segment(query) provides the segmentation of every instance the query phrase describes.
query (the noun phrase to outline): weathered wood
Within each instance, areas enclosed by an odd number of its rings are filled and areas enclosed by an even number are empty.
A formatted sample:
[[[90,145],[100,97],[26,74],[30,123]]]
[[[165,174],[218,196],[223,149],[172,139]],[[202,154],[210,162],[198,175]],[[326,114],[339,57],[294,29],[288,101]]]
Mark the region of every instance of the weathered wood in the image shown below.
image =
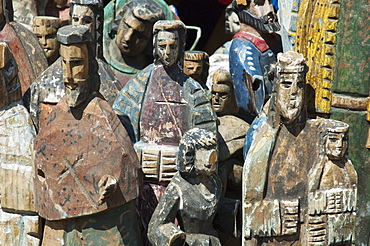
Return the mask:
[[[154,23],[158,20],[168,19],[172,21],[173,17],[166,4],[161,1],[151,0],[146,0],[132,1],[123,0],[110,3],[105,7],[103,44],[104,46],[104,57],[109,65],[113,67],[121,84],[124,86],[132,76],[140,71],[153,61],[152,44],[152,30]]]
[[[216,173],[217,167],[217,137],[212,133],[200,129],[194,128],[185,133],[180,143],[177,163],[179,172],[175,174],[160,201],[153,215],[149,224],[148,237],[152,245],[182,245],[185,240],[187,245],[221,245],[216,231],[213,224],[214,219],[223,200],[221,198],[222,188],[221,181]],[[221,214],[221,218],[227,218],[231,221],[223,221],[224,227],[228,229],[231,234],[235,233],[235,221],[238,202],[234,201],[233,205],[227,203],[228,211],[224,209],[221,213],[229,212],[229,217]],[[180,227],[178,227],[174,224],[176,217]]]
[[[48,60],[48,64],[51,65],[59,56],[59,44],[56,38],[57,31],[61,24],[61,20],[59,18],[48,16],[37,16],[33,18],[33,31],[41,44]]]

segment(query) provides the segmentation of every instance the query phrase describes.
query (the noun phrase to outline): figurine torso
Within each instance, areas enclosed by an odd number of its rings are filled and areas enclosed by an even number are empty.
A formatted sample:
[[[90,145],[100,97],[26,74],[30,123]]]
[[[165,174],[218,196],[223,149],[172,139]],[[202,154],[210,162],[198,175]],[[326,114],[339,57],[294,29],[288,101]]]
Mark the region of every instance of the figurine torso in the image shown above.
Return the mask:
[[[185,81],[174,81],[161,64],[155,67],[149,80],[147,90],[148,92],[145,96],[141,112],[140,123],[140,141],[162,145],[164,144],[171,145],[178,145],[183,133],[189,129],[189,105],[185,100],[182,86]],[[172,77],[179,78],[178,74],[182,71],[176,65],[173,69],[169,68]]]

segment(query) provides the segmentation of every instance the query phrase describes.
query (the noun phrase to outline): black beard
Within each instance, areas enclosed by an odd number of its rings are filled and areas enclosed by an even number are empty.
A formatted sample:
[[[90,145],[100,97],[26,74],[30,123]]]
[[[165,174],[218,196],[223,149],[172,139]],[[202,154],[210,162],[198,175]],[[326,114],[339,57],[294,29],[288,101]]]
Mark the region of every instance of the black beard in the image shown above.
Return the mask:
[[[239,18],[241,23],[243,23],[251,26],[255,28],[257,31],[271,33],[276,32],[280,30],[280,25],[278,21],[277,15],[273,13],[270,13],[261,17],[256,17],[248,11],[246,10],[240,10],[238,13]],[[268,21],[269,17],[271,17],[274,19],[272,23]]]

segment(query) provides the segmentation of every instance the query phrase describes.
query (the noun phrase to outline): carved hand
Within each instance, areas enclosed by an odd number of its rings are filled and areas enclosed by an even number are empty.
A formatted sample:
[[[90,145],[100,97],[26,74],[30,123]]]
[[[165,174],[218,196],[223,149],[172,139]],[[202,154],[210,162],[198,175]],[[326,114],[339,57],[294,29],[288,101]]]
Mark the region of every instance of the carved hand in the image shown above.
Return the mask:
[[[282,234],[285,235],[290,235],[296,233],[297,233],[298,224],[299,218],[299,201],[297,200],[293,200],[291,201],[280,201],[281,212],[282,220]]]
[[[98,203],[100,205],[107,201],[115,191],[117,187],[117,181],[113,176],[109,175],[104,175],[100,180],[98,184],[99,188],[99,193],[100,195]]]

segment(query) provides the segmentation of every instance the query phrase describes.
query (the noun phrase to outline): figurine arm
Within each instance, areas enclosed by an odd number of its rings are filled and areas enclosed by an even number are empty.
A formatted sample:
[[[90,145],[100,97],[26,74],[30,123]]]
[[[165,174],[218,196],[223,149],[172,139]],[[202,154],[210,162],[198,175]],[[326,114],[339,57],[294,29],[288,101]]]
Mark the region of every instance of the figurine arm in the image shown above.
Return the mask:
[[[179,208],[180,198],[179,192],[175,186],[170,184],[167,188],[159,203],[154,212],[150,221],[148,229],[148,238],[152,245],[156,246],[167,245],[183,245],[185,241],[185,233],[178,227],[173,223],[175,219],[177,212]]]

